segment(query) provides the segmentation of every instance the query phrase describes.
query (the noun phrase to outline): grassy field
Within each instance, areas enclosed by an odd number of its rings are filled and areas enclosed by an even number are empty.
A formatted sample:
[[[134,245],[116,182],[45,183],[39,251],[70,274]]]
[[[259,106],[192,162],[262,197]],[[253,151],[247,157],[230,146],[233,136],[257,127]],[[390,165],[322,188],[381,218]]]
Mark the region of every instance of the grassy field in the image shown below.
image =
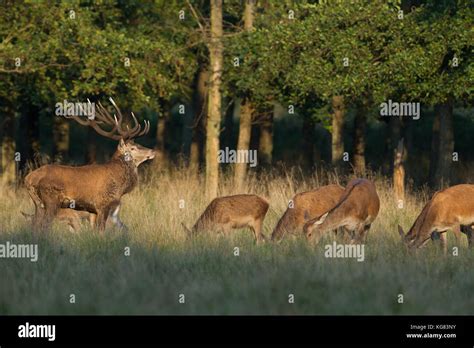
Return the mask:
[[[396,227],[399,223],[407,230],[428,198],[425,192],[409,193],[405,209],[398,209],[393,202],[393,194],[388,180],[378,176],[374,178],[381,201],[381,210],[370,231],[365,249],[365,262],[358,262],[354,259],[332,259],[324,257],[324,247],[333,237],[329,236],[317,246],[311,246],[302,238],[287,238],[280,244],[255,245],[252,232],[241,229],[225,237],[204,235],[192,240],[186,240],[180,222],[191,226],[208,203],[204,198],[202,181],[189,175],[186,171],[176,170],[145,179],[137,189],[123,199],[122,219],[130,228],[129,236],[108,230],[103,236],[86,227],[78,233],[72,233],[63,225],[57,223],[49,234],[36,236],[31,233],[29,223],[20,215],[20,210],[31,212],[34,208],[23,188],[16,192],[6,187],[0,188],[0,242],[39,243],[39,260],[35,263],[25,259],[0,259],[0,314],[473,314],[474,297],[470,296],[474,285],[471,268],[474,258],[463,237],[458,256],[444,256],[433,242],[416,255],[408,254],[401,243]],[[282,177],[250,178],[246,192],[257,193],[268,199],[271,205],[265,221],[265,232],[268,237],[293,194],[331,182],[346,183],[348,179],[331,174],[309,177],[295,173]],[[223,179],[221,195],[234,193],[230,179]],[[404,294],[404,304],[398,304],[398,294]],[[450,234],[448,238],[450,247],[454,246],[455,240]],[[239,247],[241,256],[234,256],[234,247]],[[185,303],[179,303],[179,294],[185,294]],[[184,199],[185,208],[179,209],[179,199]],[[70,294],[75,294],[76,303],[70,304]],[[125,247],[130,247],[130,257],[124,254]],[[288,301],[289,294],[294,294],[294,304]]]

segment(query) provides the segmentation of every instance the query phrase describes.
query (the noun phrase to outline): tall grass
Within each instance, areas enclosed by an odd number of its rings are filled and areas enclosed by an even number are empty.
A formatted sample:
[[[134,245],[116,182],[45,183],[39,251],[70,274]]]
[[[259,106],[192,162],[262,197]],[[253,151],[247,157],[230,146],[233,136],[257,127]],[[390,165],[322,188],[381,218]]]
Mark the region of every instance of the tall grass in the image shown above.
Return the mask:
[[[251,231],[238,230],[228,236],[204,235],[188,241],[180,224],[192,225],[209,202],[205,199],[203,178],[183,169],[154,174],[146,173],[140,185],[123,199],[122,219],[130,229],[128,236],[113,230],[102,234],[85,226],[77,233],[70,232],[66,226],[56,223],[50,233],[35,236],[19,211],[31,212],[33,207],[24,189],[15,191],[7,187],[0,187],[0,242],[39,243],[39,260],[35,263],[22,259],[0,259],[0,314],[472,314],[474,299],[469,295],[474,285],[474,278],[470,276],[473,257],[464,239],[461,243],[458,256],[444,256],[434,243],[415,255],[408,254],[401,243],[397,230],[397,223],[408,229],[428,198],[428,191],[409,192],[404,209],[400,209],[395,205],[390,181],[379,175],[370,175],[376,184],[381,201],[381,210],[370,231],[365,249],[365,262],[358,262],[354,259],[332,259],[324,257],[324,246],[334,238],[330,234],[316,246],[309,245],[303,238],[288,237],[280,244],[255,245]],[[321,172],[308,177],[296,169],[280,176],[272,173],[249,177],[245,192],[258,194],[266,198],[271,206],[264,223],[265,235],[269,235],[294,194],[334,182],[344,185],[350,179],[331,172]],[[237,194],[229,176],[224,175],[220,187],[220,195]],[[295,303],[288,303],[288,294],[294,294]],[[185,303],[179,303],[179,294],[185,294]],[[398,303],[398,294],[404,294],[404,303]],[[76,303],[70,304],[70,294],[75,294]],[[130,247],[130,256],[125,255],[125,247]],[[240,255],[234,256],[235,247],[239,247]],[[455,244],[453,238],[449,238],[450,249]]]

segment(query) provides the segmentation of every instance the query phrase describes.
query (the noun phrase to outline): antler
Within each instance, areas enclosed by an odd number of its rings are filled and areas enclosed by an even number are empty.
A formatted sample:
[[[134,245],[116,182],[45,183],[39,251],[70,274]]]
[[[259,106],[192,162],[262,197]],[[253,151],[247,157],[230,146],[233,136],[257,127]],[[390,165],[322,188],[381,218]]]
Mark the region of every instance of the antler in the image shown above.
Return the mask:
[[[145,126],[143,131],[133,112],[131,113],[134,124],[131,130],[127,124],[125,131],[122,127],[123,116],[120,110],[112,98],[109,98],[117,113],[117,115],[111,116],[105,107],[99,102],[95,111],[94,118],[90,119],[75,115],[76,116],[65,116],[66,118],[73,119],[80,124],[84,126],[90,126],[99,134],[105,137],[116,140],[124,139],[125,140],[142,136],[149,132],[150,126],[150,122],[145,120]],[[102,126],[111,126],[111,130],[105,130]],[[87,103],[91,104],[89,98]]]
[[[141,130],[141,126],[137,120],[133,112],[131,112],[132,120],[133,118],[134,125],[131,130],[127,124],[127,128],[125,131],[121,126],[123,116],[119,108],[116,104],[112,98],[108,98],[116,110],[119,117],[119,120],[114,113],[115,125],[116,123],[118,133],[123,137],[121,138],[127,139],[139,137],[145,135],[150,130],[150,125],[149,121],[145,120],[145,126],[143,130]]]

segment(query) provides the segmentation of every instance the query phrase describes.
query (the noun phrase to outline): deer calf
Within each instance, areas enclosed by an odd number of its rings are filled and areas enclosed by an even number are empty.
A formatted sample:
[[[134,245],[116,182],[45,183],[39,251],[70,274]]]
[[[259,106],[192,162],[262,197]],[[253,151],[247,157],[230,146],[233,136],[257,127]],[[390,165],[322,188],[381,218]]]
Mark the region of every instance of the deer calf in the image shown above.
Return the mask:
[[[292,200],[291,205],[287,208],[285,212],[278,222],[272,234],[272,241],[279,241],[284,237],[285,233],[293,233],[297,232],[302,233],[304,225],[308,219],[316,216],[319,217],[336,205],[344,191],[344,188],[338,185],[331,185],[323,186],[314,190],[309,191],[296,194]]]
[[[453,186],[441,191],[436,192],[431,199],[426,204],[412,226],[406,235],[399,224],[398,229],[404,243],[411,249],[417,249],[422,247],[431,239],[440,239],[442,248],[447,253],[446,230],[453,230],[456,234],[459,230],[468,236],[469,247],[471,247],[474,240],[474,234],[471,227],[474,223],[474,185],[466,184],[462,184]]]
[[[92,228],[95,226],[96,214],[90,213],[86,211],[81,211],[68,208],[60,208],[57,212],[55,219],[68,225],[71,232],[77,232],[80,228],[82,222],[88,222]],[[107,227],[116,227],[124,232],[128,232],[128,227],[119,219],[120,204],[114,211],[110,213],[109,218],[107,221]],[[33,221],[34,219],[34,214],[30,214],[23,212],[20,213],[28,220]]]
[[[237,195],[229,196],[215,198],[207,207],[190,231],[182,222],[183,226],[190,236],[205,231],[212,231],[221,232],[227,234],[231,229],[235,229],[249,227],[253,232],[257,243],[264,241],[265,238],[262,232],[263,224],[264,219],[269,207],[268,202],[259,196],[250,194],[241,194]]]
[[[317,243],[325,232],[342,227],[346,230],[351,232],[352,236],[352,242],[364,243],[366,237],[372,223],[378,214],[380,206],[380,201],[375,186],[371,181],[364,179],[354,179],[349,182],[337,204],[325,213],[307,222],[304,226],[304,233],[309,240],[314,234],[316,243]]]

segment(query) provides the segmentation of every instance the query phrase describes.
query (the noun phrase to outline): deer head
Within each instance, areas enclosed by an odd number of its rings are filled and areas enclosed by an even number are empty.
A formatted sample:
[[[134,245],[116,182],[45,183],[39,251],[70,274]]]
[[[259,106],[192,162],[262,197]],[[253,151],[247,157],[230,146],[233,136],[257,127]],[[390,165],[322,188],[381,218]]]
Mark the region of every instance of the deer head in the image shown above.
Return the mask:
[[[403,229],[399,224],[398,226],[398,231],[401,238],[401,241],[402,243],[408,251],[413,251],[417,249],[414,242],[415,242],[415,239],[410,236],[410,232],[405,233]]]
[[[132,161],[135,167],[137,167],[146,160],[155,158],[155,151],[140,145],[134,142],[135,138],[148,134],[150,127],[149,121],[145,121],[145,125],[143,129],[132,111],[131,116],[133,122],[133,126],[126,125],[124,130],[123,123],[123,114],[112,98],[108,98],[115,109],[116,113],[112,116],[104,106],[99,102],[96,109],[95,113],[92,117],[70,116],[65,117],[74,120],[84,126],[88,126],[94,129],[98,134],[111,139],[119,141],[118,147],[114,157],[121,157],[128,161]],[[90,100],[87,101],[91,104]]]
[[[323,223],[326,219],[328,216],[329,212],[327,212],[318,218],[308,222],[305,224],[303,229],[305,235],[308,240],[312,238],[314,231],[318,229]]]

